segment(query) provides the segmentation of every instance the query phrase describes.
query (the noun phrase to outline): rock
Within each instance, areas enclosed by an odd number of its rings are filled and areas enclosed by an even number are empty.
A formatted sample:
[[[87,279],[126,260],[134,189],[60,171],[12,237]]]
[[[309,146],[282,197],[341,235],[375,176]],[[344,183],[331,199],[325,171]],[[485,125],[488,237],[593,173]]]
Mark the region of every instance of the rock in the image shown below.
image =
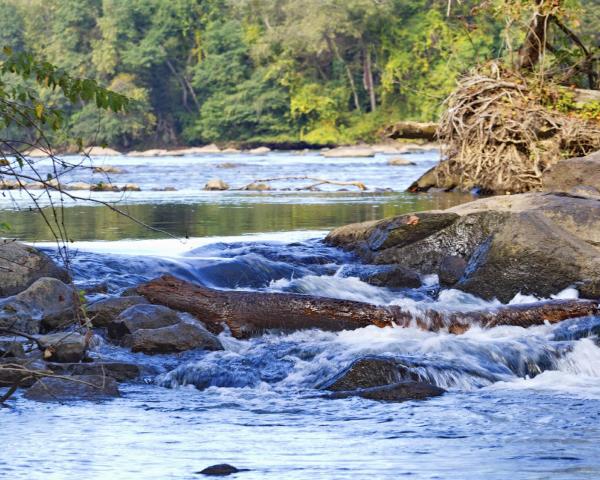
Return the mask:
[[[120,395],[116,381],[110,377],[91,375],[76,375],[69,378],[46,377],[38,380],[23,396],[28,399],[43,402],[67,401],[80,400],[100,400],[119,397]]]
[[[119,167],[117,167],[109,165],[102,165],[104,166],[99,166],[93,167],[93,173],[108,174],[119,174],[126,173],[126,171]]]
[[[181,322],[177,312],[165,306],[139,303],[124,310],[114,321],[107,324],[107,329],[108,335],[112,338],[117,339],[141,329],[155,329],[174,325]]]
[[[0,182],[0,190],[14,190],[19,189],[21,188],[21,184],[17,181],[16,180],[12,180],[2,179]]]
[[[61,332],[38,337],[39,344],[44,349],[44,359],[51,362],[68,363],[79,362],[84,359],[87,349],[87,342],[84,336],[75,332]]]
[[[25,354],[22,343],[17,341],[5,340],[0,340],[0,358],[21,358],[25,357]]]
[[[129,338],[127,343],[130,345],[133,352],[140,352],[149,354],[172,353],[180,352],[200,348],[207,350],[222,350],[223,348],[217,337],[198,325],[181,322],[174,325],[166,327],[154,329],[144,329],[136,330]]]
[[[222,180],[220,179],[210,179],[205,185],[204,189],[210,191],[220,191],[227,190],[229,189],[229,185]]]
[[[83,375],[106,376],[113,378],[118,382],[122,382],[135,379],[140,376],[140,370],[137,365],[120,362],[112,362],[97,361],[88,363],[56,363],[46,362],[47,368],[58,375]]]
[[[235,154],[240,153],[242,152],[238,149],[234,148],[228,148],[224,149],[219,153],[230,154]]]
[[[463,257],[456,255],[448,255],[442,258],[438,271],[438,274],[440,285],[445,286],[453,286],[462,278],[467,266],[467,262]]]
[[[64,185],[65,190],[76,191],[91,191],[93,187],[92,184],[91,184],[84,182],[75,182],[68,184]]]
[[[401,402],[413,400],[422,400],[443,395],[446,391],[428,383],[409,381],[406,381],[393,384],[350,391],[341,391],[326,395],[326,398],[334,399],[338,399],[358,396],[367,399],[388,402]]]
[[[420,276],[414,271],[400,265],[394,265],[382,269],[368,276],[364,280],[365,282],[376,286],[383,286],[393,288],[417,288],[421,286]]]
[[[238,168],[243,166],[243,164],[229,162],[225,162],[220,164],[219,164],[215,167],[220,168],[227,169]]]
[[[372,157],[375,155],[375,151],[371,148],[367,146],[350,146],[348,147],[339,147],[331,149],[332,150],[322,151],[322,156],[329,158],[352,157]]]
[[[263,183],[252,183],[243,188],[245,189],[243,190],[252,191],[270,191],[271,187],[267,184]]]
[[[270,151],[271,153],[271,149],[265,146],[259,146],[261,147],[254,148],[248,151],[249,154],[256,155],[264,155],[269,153]]]
[[[113,149],[95,146],[87,148],[83,151],[91,157],[96,156],[119,156],[123,154]]]
[[[111,322],[115,321],[122,312],[132,306],[142,304],[150,304],[143,296],[127,296],[125,297],[109,298],[95,302],[87,308],[87,313],[94,327],[107,327]]]
[[[133,191],[137,192],[141,191],[141,188],[136,184],[132,183],[128,183],[121,186],[120,189],[122,191]]]
[[[100,192],[118,192],[120,188],[115,185],[108,183],[100,182],[91,186],[91,191]]]
[[[519,195],[485,198],[440,212],[424,212],[396,217],[378,222],[346,226],[331,232],[326,239],[328,243],[355,251],[370,263],[401,265],[415,270],[422,274],[437,273],[443,276],[448,273],[447,256],[459,256],[467,262],[464,273],[454,287],[486,299],[496,298],[505,303],[519,293],[547,297],[571,286],[577,287],[584,298],[600,298],[600,201],[590,198],[576,197],[565,194],[528,193]],[[411,225],[410,216],[418,217],[418,222]],[[421,222],[426,225],[413,231]]]
[[[32,158],[42,158],[49,157],[50,153],[54,154],[51,149],[43,149],[35,147],[32,147],[32,148],[24,152],[23,153],[24,156]]]
[[[405,166],[416,165],[416,163],[406,159],[405,158],[397,157],[398,158],[393,158],[389,160],[388,160],[387,164],[391,166]]]
[[[594,188],[596,191],[600,191],[600,150],[587,156],[562,160],[554,164],[542,174],[542,182],[544,190],[549,191],[556,191],[567,192],[576,187],[585,186]]]
[[[39,378],[52,373],[41,360],[26,358],[0,358],[0,387],[10,387],[18,383],[22,387],[31,387]]]
[[[77,291],[70,285],[65,284],[58,279],[45,277],[37,280],[26,290],[14,296],[0,300],[0,326],[20,331],[26,333],[37,333],[41,330],[49,330],[68,325],[73,322],[78,304]]]
[[[350,365],[339,373],[334,377],[323,384],[319,388],[332,391],[348,391],[382,386],[396,383],[407,380],[419,381],[422,380],[417,374],[412,372],[404,365],[396,359],[378,356],[366,356],[355,361]]]
[[[127,154],[127,156],[136,157],[149,157],[164,156],[169,154],[168,150],[164,149],[148,149],[150,150],[140,151],[132,151]]]
[[[231,474],[240,472],[247,471],[243,469],[241,470],[228,464],[219,464],[208,467],[197,473],[202,474],[208,476],[227,476]]]
[[[3,297],[16,294],[24,290],[31,285],[37,280],[43,277],[51,277],[59,279],[65,282],[70,281],[68,273],[45,254],[34,248],[12,240],[0,239],[0,297]]]
[[[170,152],[172,153],[170,154],[189,155],[214,154],[221,152],[220,148],[214,144],[211,144],[200,147],[192,147],[175,150]]]

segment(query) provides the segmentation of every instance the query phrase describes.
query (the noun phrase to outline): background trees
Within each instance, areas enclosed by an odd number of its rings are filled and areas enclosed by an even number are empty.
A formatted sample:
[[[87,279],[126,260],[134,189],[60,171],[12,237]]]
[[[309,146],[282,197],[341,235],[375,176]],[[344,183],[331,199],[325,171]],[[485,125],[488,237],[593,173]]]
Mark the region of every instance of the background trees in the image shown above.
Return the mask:
[[[440,113],[442,100],[453,90],[457,76],[479,62],[509,54],[522,44],[529,19],[527,8],[535,5],[535,0],[493,0],[482,5],[477,1],[452,2],[451,16],[447,16],[447,0],[135,0],[0,0],[0,41],[16,50],[25,49],[78,75],[92,78],[134,99],[127,116],[99,115],[90,107],[66,105],[60,97],[47,93],[47,102],[68,108],[68,127],[87,142],[107,143],[118,148],[173,144],[238,141],[334,143],[373,139],[381,127],[400,119],[435,120]],[[593,0],[569,1],[570,7],[580,11],[563,22],[588,45],[597,46],[600,18]],[[557,33],[553,39],[552,69],[565,69],[580,52]]]

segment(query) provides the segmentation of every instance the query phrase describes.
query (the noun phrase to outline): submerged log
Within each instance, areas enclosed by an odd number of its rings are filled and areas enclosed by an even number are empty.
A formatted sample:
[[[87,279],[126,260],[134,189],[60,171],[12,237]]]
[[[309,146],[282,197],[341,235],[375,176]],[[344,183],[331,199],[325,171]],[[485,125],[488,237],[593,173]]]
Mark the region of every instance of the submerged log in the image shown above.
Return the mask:
[[[245,338],[272,329],[291,331],[314,328],[331,331],[349,330],[374,325],[380,327],[394,326],[405,327],[416,326],[425,330],[438,331],[446,328],[452,333],[463,333],[475,324],[490,328],[502,325],[528,326],[559,322],[566,319],[599,313],[598,302],[582,300],[558,300],[522,305],[510,305],[493,310],[450,314],[433,310],[427,310],[417,314],[406,311],[398,306],[378,306],[361,302],[297,294],[229,291],[217,290],[195,285],[168,275],[151,281],[137,288],[138,293],[152,302],[190,313],[206,324],[207,328],[215,334],[223,330],[223,325],[227,325],[235,338]]]
[[[433,141],[437,140],[437,132],[438,124],[430,122],[425,123],[409,121],[405,121],[401,122],[398,122],[386,128],[384,132],[384,135],[390,138],[397,139],[401,138],[414,139],[424,139],[429,141]]]

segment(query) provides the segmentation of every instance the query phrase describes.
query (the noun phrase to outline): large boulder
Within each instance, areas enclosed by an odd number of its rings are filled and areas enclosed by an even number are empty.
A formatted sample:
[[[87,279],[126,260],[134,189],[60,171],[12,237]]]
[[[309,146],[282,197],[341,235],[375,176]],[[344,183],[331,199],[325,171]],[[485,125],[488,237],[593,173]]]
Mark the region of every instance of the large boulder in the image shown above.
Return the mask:
[[[123,311],[115,320],[107,325],[107,332],[110,337],[117,339],[141,329],[156,329],[174,325],[181,321],[177,312],[165,306],[140,303],[132,306]]]
[[[34,248],[13,240],[0,239],[0,297],[4,297],[16,294],[24,290],[31,285],[37,280],[43,277],[51,277],[59,279],[65,282],[69,282],[69,276],[65,269],[60,267],[49,257],[45,254]]]
[[[78,306],[78,298],[77,293],[73,286],[66,284],[55,278],[44,277],[37,280],[30,287],[14,296],[0,300],[0,327],[9,328],[26,333],[36,333],[50,330],[65,326],[73,322]]]
[[[354,157],[371,157],[375,156],[375,151],[369,146],[349,146],[347,147],[339,147],[328,150],[322,152],[322,156],[329,158]]]
[[[82,361],[85,357],[88,345],[85,337],[79,333],[73,332],[61,332],[38,337],[39,346],[44,349],[44,358],[49,361],[56,362],[62,362],[69,363]]]
[[[600,201],[593,198],[564,194],[530,193],[482,199],[440,212],[424,212],[405,215],[379,221],[342,227],[331,232],[326,239],[328,243],[355,251],[368,262],[378,264],[394,264],[415,270],[422,274],[439,273],[445,284],[487,299],[496,298],[506,303],[518,293],[547,297],[571,286],[576,286],[584,297],[600,299]]]
[[[189,323],[181,322],[174,325],[161,328],[151,329],[141,329],[137,330],[127,338],[127,344],[130,345],[133,352],[140,352],[150,354],[172,353],[181,352],[194,349],[217,350],[223,350],[223,346],[216,336],[209,332],[201,326]]]
[[[98,375],[76,375],[69,378],[57,377],[48,377],[37,380],[29,390],[25,393],[24,397],[28,399],[43,402],[52,402],[86,400],[103,400],[121,396],[117,384],[114,378]]]
[[[118,317],[123,311],[135,305],[150,303],[143,297],[133,295],[131,296],[117,297],[104,299],[91,304],[87,309],[87,314],[91,321],[94,327],[106,327]]]
[[[542,178],[543,188],[547,191],[557,191],[568,192],[574,189],[582,186],[587,187],[591,187],[597,195],[600,194],[600,150],[585,157],[581,157],[562,160],[553,165],[543,173]]]

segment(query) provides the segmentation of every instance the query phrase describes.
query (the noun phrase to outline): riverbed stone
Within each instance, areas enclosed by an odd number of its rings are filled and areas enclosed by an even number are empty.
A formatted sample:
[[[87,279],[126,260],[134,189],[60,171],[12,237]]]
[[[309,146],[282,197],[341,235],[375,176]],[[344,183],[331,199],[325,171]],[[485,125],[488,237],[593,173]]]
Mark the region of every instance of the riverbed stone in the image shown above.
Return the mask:
[[[439,273],[443,262],[449,255],[463,257],[467,263],[464,273],[454,287],[486,299],[498,299],[506,303],[518,293],[547,297],[571,286],[577,287],[583,297],[600,299],[600,201],[562,193],[528,193],[517,195],[492,197],[478,200],[442,212],[447,217],[439,217],[440,212],[422,212],[413,214],[420,220],[429,216],[444,218],[449,224],[438,223],[421,235],[410,231],[410,225],[405,215],[381,221],[343,227],[330,233],[326,242],[354,251],[371,264],[395,264],[416,270],[421,274]]]
[[[205,185],[204,189],[208,191],[222,191],[227,190],[229,189],[229,185],[227,183],[220,179],[210,179]]]
[[[391,265],[385,268],[381,268],[376,272],[369,275],[364,279],[366,283],[376,286],[383,286],[391,288],[417,288],[421,286],[421,282],[419,274],[412,270],[400,265]]]
[[[68,285],[55,278],[44,277],[37,280],[27,289],[13,296],[0,301],[0,326],[27,333],[37,333],[50,330],[71,324],[75,318],[78,300],[76,291],[72,285]]]
[[[16,294],[24,290],[31,285],[38,279],[44,277],[51,277],[56,278],[64,282],[70,282],[69,276],[66,270],[60,267],[49,257],[35,248],[13,240],[0,239],[0,297],[4,297]]]
[[[12,340],[0,340],[0,358],[25,358],[25,352],[22,343],[18,341]]]
[[[151,329],[140,329],[127,336],[125,340],[126,344],[130,346],[133,352],[140,352],[150,354],[172,353],[181,352],[194,349],[217,350],[223,350],[223,346],[217,337],[204,328],[199,325],[181,322],[174,325],[161,328]]]
[[[322,151],[321,155],[328,158],[353,157],[373,157],[376,152],[369,146],[349,146],[345,147],[339,147],[324,151]]]
[[[46,362],[47,368],[56,374],[61,375],[84,375],[107,376],[113,378],[118,382],[122,382],[135,379],[140,376],[140,369],[137,365],[123,362],[103,361],[93,361],[95,362],[77,363],[66,363]]]
[[[122,311],[114,321],[107,324],[107,329],[108,335],[112,338],[117,339],[141,329],[155,329],[175,325],[181,321],[177,312],[165,306],[138,303]]]
[[[144,304],[149,304],[148,300],[141,296],[134,295],[132,296],[116,297],[103,299],[93,303],[87,307],[87,314],[91,321],[93,326],[101,328],[107,327],[111,322],[115,321],[120,314],[127,309],[135,305]]]
[[[456,255],[448,255],[442,258],[438,271],[439,281],[440,285],[445,286],[453,286],[462,278],[467,266],[467,261],[462,256]]]
[[[252,183],[243,188],[245,189],[243,190],[252,191],[267,191],[272,190],[271,186],[265,183]]]
[[[406,366],[396,359],[386,357],[370,355],[356,360],[343,370],[320,386],[321,389],[333,391],[350,391],[360,389],[376,387],[395,383],[406,380],[421,380],[419,375],[409,370]]]
[[[38,359],[26,358],[0,358],[0,387],[10,387],[16,384],[21,387],[30,387],[42,376],[52,374],[52,372],[46,367],[45,363]]]
[[[562,160],[552,165],[543,173],[542,178],[543,188],[547,191],[557,191],[568,192],[575,188],[584,186],[592,188],[598,192],[600,189],[600,150],[587,156]]]
[[[226,476],[247,470],[243,469],[239,469],[231,465],[227,464],[217,464],[219,465],[214,465],[206,468],[197,473],[208,476]]]
[[[387,164],[391,166],[412,166],[416,165],[416,163],[410,160],[401,157],[397,157],[388,160]]]
[[[75,375],[69,378],[46,377],[38,380],[25,392],[24,397],[28,399],[43,402],[75,401],[80,400],[96,401],[119,397],[120,394],[117,383],[114,378],[97,375]]]
[[[44,350],[44,358],[49,361],[63,363],[81,362],[85,357],[88,345],[85,337],[77,332],[61,332],[45,335],[38,337],[38,341]]]
[[[422,400],[443,395],[445,390],[425,382],[404,381],[388,385],[379,386],[349,391],[337,391],[326,396],[326,398],[337,399],[352,397],[357,396],[367,399],[388,402],[401,402],[413,400]]]

